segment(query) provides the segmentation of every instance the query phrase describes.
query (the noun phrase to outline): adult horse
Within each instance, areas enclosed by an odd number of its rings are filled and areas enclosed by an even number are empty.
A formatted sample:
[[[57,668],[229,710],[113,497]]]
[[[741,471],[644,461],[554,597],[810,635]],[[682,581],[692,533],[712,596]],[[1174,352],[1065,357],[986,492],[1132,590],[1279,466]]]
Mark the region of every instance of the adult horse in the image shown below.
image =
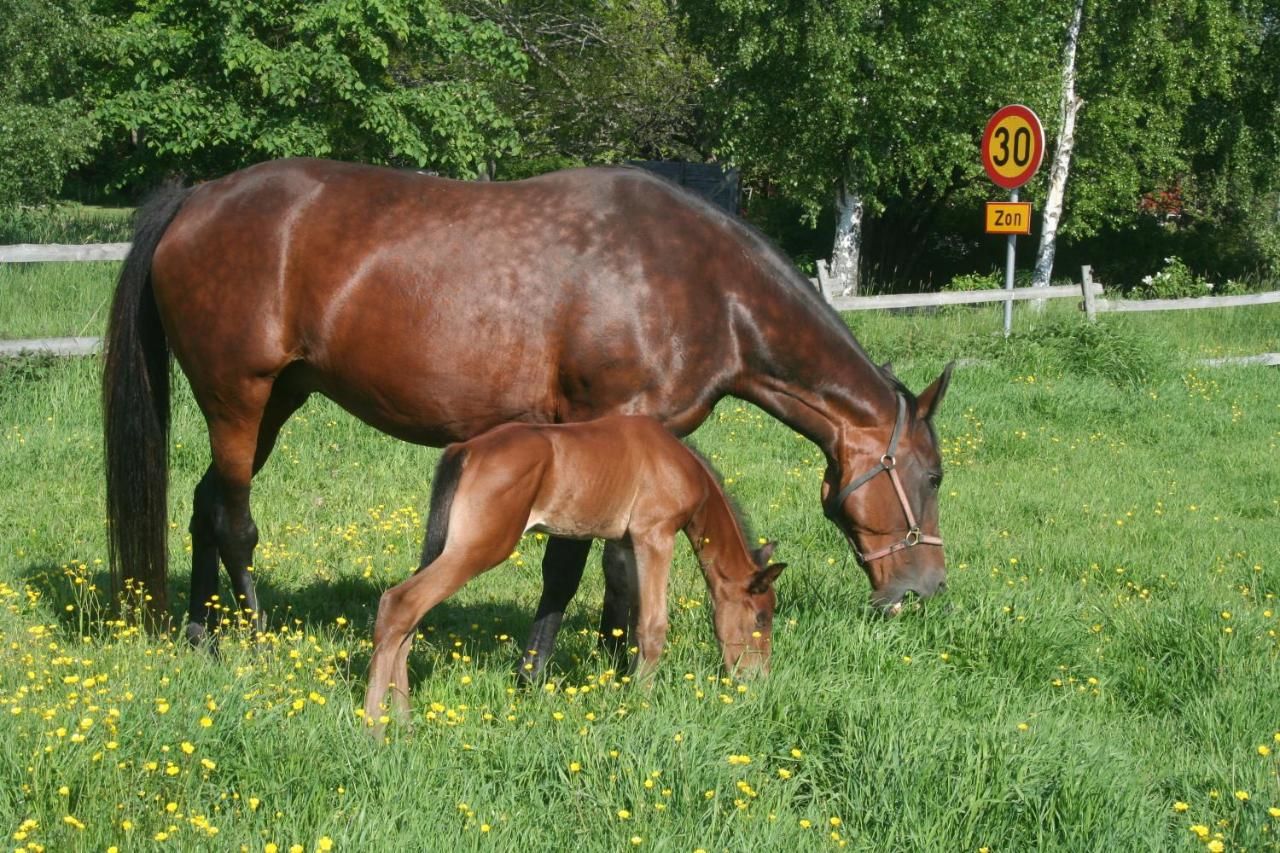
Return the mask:
[[[213,462],[196,487],[191,521],[192,569],[188,638],[198,642],[206,632],[221,557],[239,605],[262,619],[249,567],[258,536],[250,511],[250,480],[267,460],[283,423],[313,393],[320,392],[372,426],[405,440],[437,446],[470,438],[504,422],[572,422],[618,413],[650,414],[678,435],[692,432],[725,394],[754,403],[818,445],[828,460],[821,491],[824,512],[846,534],[871,582],[873,603],[893,611],[909,591],[929,597],[946,577],[937,517],[941,459],[931,422],[949,381],[949,368],[917,398],[871,362],[838,316],[784,257],[750,228],[657,177],[626,168],[583,168],[510,183],[459,182],[391,169],[298,158],[261,164],[191,189],[163,189],[139,212],[133,246],[119,277],[107,334],[103,384],[110,556],[117,588],[145,589],[156,612],[166,611],[168,353],[178,360],[207,423]],[[543,561],[544,589],[525,656],[535,676],[547,659],[566,604],[581,580],[588,543],[553,538]],[[606,593],[600,628],[606,642],[630,622],[626,561],[606,548]]]

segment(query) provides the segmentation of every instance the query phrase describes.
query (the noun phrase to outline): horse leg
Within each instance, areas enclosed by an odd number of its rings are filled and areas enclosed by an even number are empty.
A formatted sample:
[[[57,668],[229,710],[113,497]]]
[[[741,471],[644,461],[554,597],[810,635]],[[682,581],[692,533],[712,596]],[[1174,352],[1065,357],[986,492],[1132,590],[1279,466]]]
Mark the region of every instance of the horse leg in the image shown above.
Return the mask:
[[[591,540],[572,540],[553,536],[548,542],[542,565],[543,590],[530,633],[517,673],[518,680],[523,683],[535,682],[540,678],[553,652],[557,634],[562,622],[565,609],[579,588]]]
[[[218,492],[219,488],[215,468],[211,464],[195,488],[192,515],[189,527],[192,546],[191,583],[188,622],[186,629],[187,641],[195,647],[210,641],[210,632],[217,624],[213,597],[217,594],[219,564],[216,529],[218,525],[215,519],[221,508]]]
[[[212,458],[212,464],[196,488],[190,529],[192,534],[192,573],[187,638],[194,644],[200,644],[208,635],[211,620],[217,621],[212,602],[217,590],[217,565],[219,557],[230,576],[238,607],[251,613],[255,628],[262,628],[262,616],[248,569],[258,540],[258,532],[249,509],[250,483],[254,473],[262,424],[272,389],[271,380],[257,380],[232,397],[235,407],[206,410]],[[273,426],[270,437],[272,443],[282,420]]]
[[[638,651],[634,671],[638,680],[647,681],[655,670],[664,647],[669,623],[667,600],[667,591],[674,537],[669,535],[649,534],[633,540],[638,592],[636,604],[635,638]]]
[[[286,421],[307,400],[307,394],[289,390],[278,381],[273,386],[260,422],[254,456],[252,475],[256,475],[265,464],[275,444],[281,429]],[[234,598],[241,615],[249,619],[253,630],[260,632],[266,628],[266,618],[260,607],[253,578],[249,568],[252,564],[253,548],[250,548],[243,560],[224,561],[232,587]],[[247,497],[244,511],[248,514]]]
[[[637,593],[635,556],[628,545],[617,542],[606,542],[602,559],[605,583],[605,591],[600,624],[600,642],[603,648],[620,664],[626,661],[629,629],[633,631],[636,613],[634,609]]]

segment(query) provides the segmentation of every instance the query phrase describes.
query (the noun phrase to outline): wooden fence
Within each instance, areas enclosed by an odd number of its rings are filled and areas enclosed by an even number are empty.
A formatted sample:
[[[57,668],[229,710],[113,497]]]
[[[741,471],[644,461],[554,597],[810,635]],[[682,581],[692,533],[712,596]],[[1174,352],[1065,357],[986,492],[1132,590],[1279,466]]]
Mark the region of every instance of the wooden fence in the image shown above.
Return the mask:
[[[1222,296],[1169,300],[1121,300],[1100,298],[1104,287],[1093,279],[1090,266],[1082,267],[1081,286],[1068,285],[991,290],[860,296],[844,296],[834,293],[824,262],[819,261],[817,279],[812,280],[829,304],[841,311],[853,311],[935,307],[966,304],[1070,298],[1083,298],[1081,306],[1090,320],[1095,320],[1098,313],[1113,311],[1150,311],[1219,308],[1280,303],[1280,291],[1237,296]],[[129,251],[130,243],[79,245],[55,244],[24,244],[0,246],[0,263],[103,261],[123,260]],[[88,355],[98,350],[100,339],[79,337],[0,341],[0,357],[32,353],[63,355]],[[1280,363],[1280,354],[1268,354],[1254,358],[1268,364]]]

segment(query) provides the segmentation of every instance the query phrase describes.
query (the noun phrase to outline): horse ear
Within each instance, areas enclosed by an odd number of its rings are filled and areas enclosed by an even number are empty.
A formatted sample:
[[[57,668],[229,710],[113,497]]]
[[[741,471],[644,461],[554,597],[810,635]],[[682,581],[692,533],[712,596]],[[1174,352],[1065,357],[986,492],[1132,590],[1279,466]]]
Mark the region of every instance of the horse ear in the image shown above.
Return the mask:
[[[748,592],[753,595],[762,594],[772,587],[777,578],[786,567],[787,563],[775,563],[759,570],[755,575],[748,586]]]
[[[761,568],[768,566],[770,558],[776,549],[778,543],[775,541],[769,541],[759,548],[752,551],[753,559],[757,566]]]
[[[941,375],[918,396],[918,414],[921,420],[929,420],[934,416],[944,396],[950,381],[955,362],[953,361],[946,365]]]

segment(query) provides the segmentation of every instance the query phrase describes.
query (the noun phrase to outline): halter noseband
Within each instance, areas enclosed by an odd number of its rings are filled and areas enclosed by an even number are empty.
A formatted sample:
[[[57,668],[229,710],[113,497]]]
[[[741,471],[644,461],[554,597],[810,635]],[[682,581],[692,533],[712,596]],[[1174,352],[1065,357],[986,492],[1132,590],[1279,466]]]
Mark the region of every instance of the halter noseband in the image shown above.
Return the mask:
[[[849,482],[837,495],[833,507],[837,510],[851,494],[883,471],[888,473],[899,499],[909,526],[906,536],[901,540],[889,546],[867,554],[860,553],[853,547],[861,562],[867,563],[920,544],[943,545],[941,538],[922,533],[916,520],[897,472],[895,458],[898,444],[906,421],[907,407],[906,397],[898,393],[898,413],[887,450],[876,467]]]

